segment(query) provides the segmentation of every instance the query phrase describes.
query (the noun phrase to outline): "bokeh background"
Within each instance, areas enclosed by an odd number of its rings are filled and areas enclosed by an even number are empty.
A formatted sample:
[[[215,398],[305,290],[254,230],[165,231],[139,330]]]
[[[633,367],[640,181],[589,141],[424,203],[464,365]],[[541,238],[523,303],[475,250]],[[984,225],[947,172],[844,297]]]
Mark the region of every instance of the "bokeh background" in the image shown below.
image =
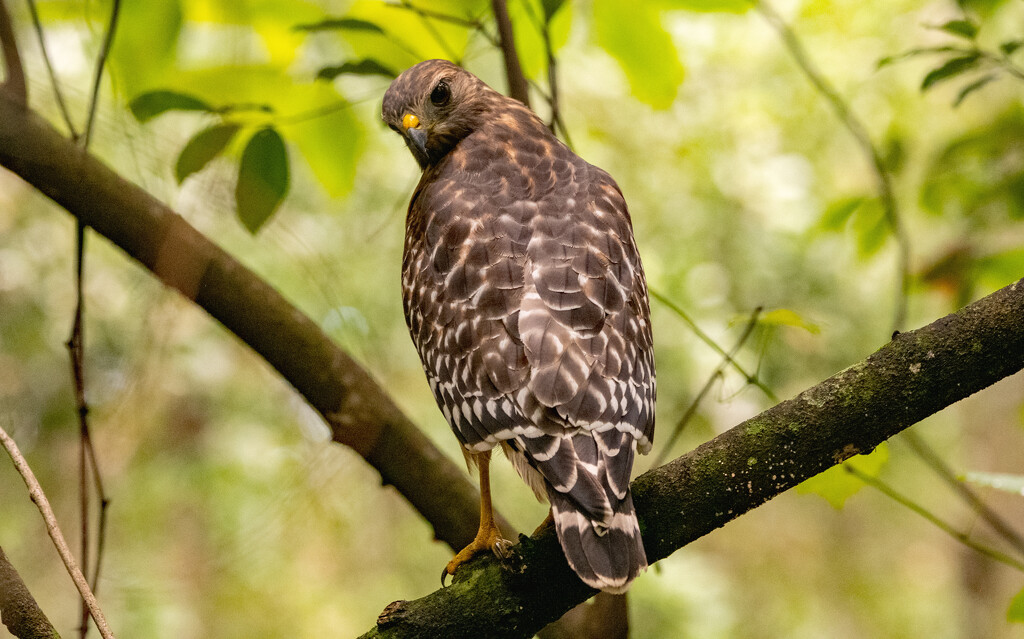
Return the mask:
[[[651,288],[687,314],[721,347],[732,348],[757,307],[760,320],[736,356],[775,395],[784,399],[864,357],[889,340],[899,296],[899,248],[878,198],[877,172],[763,13],[740,0],[546,2],[509,0],[517,41],[537,112],[550,117],[543,25],[556,55],[560,115],[575,151],[613,174],[627,196]],[[333,444],[319,419],[267,365],[211,319],[99,237],[89,237],[85,281],[87,390],[95,443],[110,506],[99,599],[119,636],[161,638],[355,636],[369,629],[385,604],[430,593],[452,551],[432,538],[430,527],[352,451]],[[479,30],[375,0],[164,0],[124,3],[104,85],[91,149],[114,168],[161,199],[282,292],[370,370],[429,437],[455,461],[462,454],[430,395],[402,319],[399,278],[404,212],[419,171],[398,137],[379,124],[379,107],[388,77],[361,73],[316,80],[320,68],[370,58],[396,71],[428,57],[455,58],[501,91],[505,89],[501,55]],[[917,54],[880,67],[878,61],[915,48],[953,46],[999,53],[1001,44],[1024,38],[1024,4],[1017,0],[776,0],[771,6],[793,29],[811,60],[862,123],[889,174],[911,249],[905,328],[918,327],[1024,275],[1024,81],[1013,73],[1024,61],[1010,52],[1004,69],[987,59],[922,91],[922,80],[954,54]],[[1024,626],[1007,620],[1011,601],[1024,586],[1024,574],[969,549],[915,513],[839,470],[765,505],[664,560],[636,583],[629,596],[633,637],[995,638],[1024,636]],[[0,169],[0,423],[15,436],[51,499],[70,539],[76,537],[78,432],[67,351],[74,306],[74,219],[11,174]],[[140,124],[127,107],[133,98],[157,88],[188,93],[215,105],[264,104],[273,107],[229,113],[244,133],[272,124],[286,142],[292,181],[287,199],[255,236],[235,216],[235,185],[244,135],[202,171],[177,184],[174,163],[188,139],[224,116],[176,110]],[[1024,387],[1018,374],[912,428],[958,473],[1024,474]],[[76,594],[12,465],[0,459],[0,543],[58,629],[71,637],[78,621]],[[721,359],[668,304],[652,301],[659,387],[657,454]],[[50,55],[75,122],[82,123],[110,2],[37,1]],[[970,538],[1008,550],[900,436],[861,465]],[[771,396],[727,367],[667,455],[676,456],[773,404]],[[32,104],[59,125],[60,120],[27,5],[10,5],[28,72]],[[532,531],[546,512],[503,461],[493,471],[498,508],[522,531]],[[478,18],[493,36],[489,3],[477,0],[422,1],[417,6],[453,16]],[[1019,530],[1024,530],[1024,496],[973,484],[974,489]],[[358,18],[384,28],[295,29],[330,17]],[[937,27],[961,19],[979,27],[974,40]],[[954,104],[962,90],[991,71],[997,78]]]

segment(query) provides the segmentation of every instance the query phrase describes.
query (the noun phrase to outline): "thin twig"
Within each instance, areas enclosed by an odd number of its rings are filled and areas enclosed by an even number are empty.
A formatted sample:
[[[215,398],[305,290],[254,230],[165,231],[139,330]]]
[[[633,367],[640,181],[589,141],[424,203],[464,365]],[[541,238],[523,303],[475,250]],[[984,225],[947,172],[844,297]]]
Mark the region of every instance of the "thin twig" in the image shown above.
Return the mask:
[[[980,498],[973,489],[958,479],[952,470],[931,447],[912,430],[903,432],[903,438],[920,458],[949,485],[960,498],[964,501],[1002,537],[1024,557],[1024,538],[997,513]]]
[[[95,115],[97,108],[102,76],[107,58],[113,43],[113,39],[116,32],[120,10],[120,0],[113,0],[110,19],[96,63],[87,121],[83,139],[83,148],[88,149],[92,132]]]
[[[85,449],[88,453],[91,472],[94,482],[94,487],[99,503],[99,516],[97,530],[96,559],[92,573],[89,578],[91,587],[95,593],[98,589],[99,578],[105,549],[108,514],[110,501],[106,494],[96,456],[95,449],[90,435],[86,441]]]
[[[698,338],[726,359],[729,363],[739,374],[743,376],[746,382],[759,388],[771,401],[776,403],[780,401],[773,391],[756,376],[750,373],[699,327],[692,317],[670,299],[654,289],[649,289],[650,296],[663,304],[679,316],[691,329]]]
[[[459,57],[444,39],[441,34],[430,20],[431,18],[469,28],[476,28],[476,23],[470,20],[432,10],[424,9],[412,4],[406,0],[397,3],[391,2],[384,3],[388,6],[411,11],[417,15],[424,26],[450,59],[459,65]]]
[[[483,25],[479,20],[457,16],[430,9],[420,7],[411,3],[406,0],[399,2],[384,2],[385,6],[412,11],[421,16],[432,18],[460,26],[473,29],[482,30]]]
[[[759,0],[754,4],[779,35],[797,65],[816,89],[829,103],[837,116],[853,137],[869,161],[874,173],[884,214],[897,243],[898,251],[898,287],[892,331],[901,330],[906,320],[910,281],[910,240],[899,212],[890,173],[864,125],[811,60],[806,50],[796,34],[767,1]]]
[[[503,55],[508,85],[509,96],[530,107],[528,84],[522,70],[514,40],[514,35],[505,0],[491,0],[491,4],[498,31],[500,45]]]
[[[90,581],[93,592],[97,588],[103,549],[105,545],[106,517],[109,502],[105,493],[90,432],[88,417],[89,409],[85,393],[84,354],[84,293],[85,225],[79,220],[76,224],[76,261],[75,277],[77,298],[71,335],[66,344],[69,351],[80,434],[79,481],[81,540],[81,560],[83,573],[89,573],[91,551],[89,517],[89,485],[91,476],[99,503],[99,524],[97,530],[97,543],[95,562]],[[88,631],[88,610],[83,600],[81,624],[79,628],[80,636],[84,638]]]
[[[551,111],[548,127],[554,133],[557,126],[561,126],[560,107],[557,73],[557,60],[553,52],[553,48],[551,42],[550,31],[548,22],[544,22],[542,26],[541,33],[543,37],[547,62],[547,70],[549,89],[549,103]]]
[[[91,615],[103,639],[114,639],[114,636],[82,572],[79,568],[62,533],[52,509],[42,489],[30,467],[13,440],[0,425],[0,441],[10,456],[17,470],[25,482],[31,499],[35,503],[43,518],[48,532],[68,572],[89,609]]]
[[[692,418],[703,399],[711,389],[716,381],[722,378],[725,369],[749,338],[757,324],[758,317],[762,309],[757,308],[751,315],[742,333],[730,351],[725,355],[709,377],[697,395],[689,405],[677,423],[671,434],[650,466],[657,467],[662,464],[685,427]]]
[[[0,87],[4,91],[8,93],[21,104],[27,105],[28,101],[27,87],[24,70],[11,19],[4,0],[0,0],[0,47],[2,51],[6,79]]]
[[[1024,572],[1024,563],[1000,551],[975,541],[967,534],[957,530],[920,505],[895,490],[880,480],[859,470],[850,464],[844,464],[843,468],[847,471],[903,506],[918,514],[955,539],[970,548],[992,559]]]
[[[80,426],[80,460],[81,555],[82,571],[88,575],[90,562],[89,505],[89,475],[92,475],[99,502],[99,523],[95,567],[92,572],[92,589],[97,589],[105,534],[107,498],[104,491],[90,432],[88,417],[89,410],[85,394],[83,319],[84,311],[84,293],[83,289],[86,227],[79,219],[76,224],[76,290],[77,300],[71,338],[68,343],[75,386],[75,394]],[[82,148],[87,150],[91,140],[105,66],[116,34],[120,12],[120,0],[113,0],[109,23],[96,62],[85,130],[81,140]],[[84,601],[81,613],[80,638],[85,639],[88,633],[88,612]]]
[[[27,0],[42,55],[53,89],[58,107],[72,140],[78,140],[79,136],[71,118],[70,113],[65,101],[53,66],[48,53],[42,26],[35,0]]]
[[[423,8],[413,4],[407,0],[402,0],[398,2],[385,2],[384,5],[388,7],[410,11],[418,15],[432,32],[437,39],[439,36],[433,26],[426,19],[431,18],[473,30],[482,35],[493,46],[497,48],[500,46],[496,37],[488,32],[482,20],[470,17],[462,17],[434,10]],[[418,60],[420,56],[411,50],[392,34],[391,39],[402,49],[413,54]],[[447,47],[442,40],[441,45]]]

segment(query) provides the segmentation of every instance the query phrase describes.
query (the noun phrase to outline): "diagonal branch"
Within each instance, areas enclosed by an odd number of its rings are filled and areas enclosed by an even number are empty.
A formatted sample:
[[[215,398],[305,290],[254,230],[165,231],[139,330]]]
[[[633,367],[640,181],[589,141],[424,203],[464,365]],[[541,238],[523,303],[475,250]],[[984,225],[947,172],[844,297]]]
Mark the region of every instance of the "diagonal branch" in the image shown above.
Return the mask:
[[[335,441],[357,450],[381,475],[384,484],[392,484],[433,527],[437,538],[458,549],[470,541],[477,531],[478,493],[465,474],[425,437],[363,368],[270,285],[207,239],[167,206],[66,139],[44,120],[0,93],[0,164],[18,175],[151,270],[165,284],[176,289],[228,328],[279,372],[327,421]],[[505,531],[515,529],[503,519],[498,523]]]
[[[816,474],[857,454],[867,453],[883,441],[936,412],[1024,368],[1024,283],[1023,279],[921,329],[903,333],[864,360],[726,432],[680,458],[638,477],[631,485],[649,561],[657,561]],[[492,558],[478,559],[462,571],[451,586],[414,601],[393,603],[385,617],[365,637],[447,637],[453,639],[481,636],[481,629],[488,629],[487,637],[523,638],[594,594],[569,570],[551,528],[532,538],[522,538],[505,570]]]
[[[59,637],[49,620],[41,610],[22,579],[0,547],[0,618],[12,635],[20,639],[51,639]]]

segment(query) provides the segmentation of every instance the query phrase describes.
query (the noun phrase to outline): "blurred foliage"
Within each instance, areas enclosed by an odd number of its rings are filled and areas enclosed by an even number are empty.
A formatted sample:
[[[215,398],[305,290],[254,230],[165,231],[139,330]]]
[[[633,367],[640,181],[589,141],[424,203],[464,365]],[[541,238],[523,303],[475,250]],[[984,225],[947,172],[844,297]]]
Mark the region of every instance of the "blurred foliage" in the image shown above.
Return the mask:
[[[1011,622],[1024,623],[1024,590],[1016,595],[1012,601],[1007,613],[1007,619]]]
[[[723,349],[736,342],[754,308],[767,308],[736,359],[782,399],[862,358],[889,340],[897,251],[868,163],[761,16],[747,0],[658,0],[654,2],[509,0],[516,38],[539,115],[551,117],[546,45],[556,55],[560,115],[578,153],[615,175],[630,205],[649,281]],[[275,285],[374,373],[406,411],[453,460],[461,455],[429,392],[402,320],[398,280],[405,208],[419,171],[399,139],[379,123],[379,104],[391,75],[427,57],[454,58],[501,91],[506,85],[487,0],[171,0],[124,4],[91,148]],[[98,239],[90,240],[86,277],[86,366],[95,442],[112,504],[100,595],[120,635],[152,637],[352,636],[367,630],[386,603],[429,593],[450,552],[355,453],[326,443],[326,430],[288,387],[220,327]],[[1024,275],[1024,83],[1017,77],[1024,4],[1007,0],[788,0],[776,7],[869,132],[892,176],[913,250],[909,327],[923,324]],[[638,581],[630,596],[636,637],[1012,637],[1022,619],[1021,576],[966,549],[838,468],[678,552]],[[0,421],[17,436],[72,537],[76,528],[77,429],[66,351],[73,309],[74,221],[6,172],[0,172]],[[919,430],[963,476],[1024,475],[1023,389],[1016,377],[931,418]],[[11,467],[0,462],[0,541],[62,633],[78,624],[73,592]],[[39,1],[48,46],[67,101],[81,122],[110,2]],[[676,311],[654,300],[661,429],[676,422],[722,359]],[[976,519],[899,440],[855,463],[976,537],[996,544]],[[670,452],[681,453],[770,405],[769,396],[730,366]],[[545,514],[507,464],[496,464],[494,480],[498,506],[523,531],[532,530]],[[60,122],[27,10],[13,3],[36,108]],[[982,483],[976,489],[1019,529],[1024,526],[1019,497]]]
[[[869,454],[856,456],[840,465],[834,466],[816,476],[801,483],[797,488],[798,493],[814,493],[820,495],[832,506],[837,509],[841,509],[849,498],[858,492],[865,485],[862,481],[850,473],[847,469],[847,464],[869,477],[877,477],[889,460],[889,446],[884,442]]]
[[[1024,475],[1018,475],[999,473],[971,472],[964,477],[965,481],[982,486],[994,488],[1019,495],[1024,497]]]

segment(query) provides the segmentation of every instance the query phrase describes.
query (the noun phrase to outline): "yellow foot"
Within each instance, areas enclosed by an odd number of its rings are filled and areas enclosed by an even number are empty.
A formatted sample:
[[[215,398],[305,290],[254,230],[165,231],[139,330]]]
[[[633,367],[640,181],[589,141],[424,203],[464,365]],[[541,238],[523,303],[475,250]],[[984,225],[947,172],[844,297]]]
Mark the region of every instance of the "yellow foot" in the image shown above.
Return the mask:
[[[492,525],[489,529],[480,529],[473,541],[459,552],[447,565],[442,571],[441,582],[444,587],[447,575],[454,575],[456,570],[464,563],[483,552],[491,551],[500,561],[509,558],[509,551],[512,546],[512,542],[503,538],[498,528]]]

